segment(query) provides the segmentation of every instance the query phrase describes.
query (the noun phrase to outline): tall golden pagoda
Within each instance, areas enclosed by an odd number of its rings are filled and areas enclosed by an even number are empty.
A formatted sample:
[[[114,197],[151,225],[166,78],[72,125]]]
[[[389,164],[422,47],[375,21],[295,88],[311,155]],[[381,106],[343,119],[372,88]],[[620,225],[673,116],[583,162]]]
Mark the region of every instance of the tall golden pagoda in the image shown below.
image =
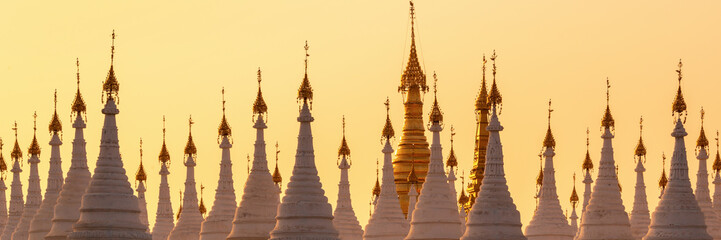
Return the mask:
[[[424,134],[425,128],[423,117],[423,104],[422,93],[428,92],[428,87],[426,84],[426,77],[422,70],[418,59],[415,41],[414,16],[414,6],[411,0],[410,5],[411,29],[411,40],[410,55],[404,72],[401,77],[401,82],[397,90],[403,94],[405,113],[401,139],[393,163],[394,177],[397,191],[403,213],[407,215],[409,202],[408,192],[410,187],[408,177],[411,171],[411,166],[413,163],[415,175],[418,179],[417,190],[420,190],[427,174],[430,155],[429,145]]]
[[[486,149],[488,144],[489,132],[485,129],[488,125],[488,117],[490,106],[488,103],[488,94],[486,84],[486,63],[487,61],[484,54],[482,70],[483,70],[481,87],[475,103],[476,124],[476,128],[473,166],[470,172],[469,178],[470,180],[467,186],[468,194],[468,199],[465,209],[470,210],[474,203],[481,186],[485,170],[486,154]]]

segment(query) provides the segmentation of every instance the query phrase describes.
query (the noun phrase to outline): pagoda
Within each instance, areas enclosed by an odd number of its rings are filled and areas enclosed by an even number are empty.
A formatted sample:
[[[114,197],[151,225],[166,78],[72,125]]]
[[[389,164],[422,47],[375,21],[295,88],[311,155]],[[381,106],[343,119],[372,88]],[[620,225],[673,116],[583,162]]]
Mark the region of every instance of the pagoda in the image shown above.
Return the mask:
[[[200,211],[194,211],[195,209],[199,209],[195,178],[195,170],[197,153],[197,149],[193,141],[192,134],[192,126],[193,122],[191,117],[189,120],[189,133],[187,142],[184,151],[186,159],[184,163],[186,167],[186,173],[185,190],[184,194],[180,194],[183,196],[181,208],[178,212],[178,219],[175,226],[168,236],[168,240],[199,240],[201,225],[203,218]]]
[[[22,187],[20,176],[21,170],[20,163],[22,156],[22,151],[19,146],[17,139],[17,129],[18,131],[17,123],[15,123],[13,129],[15,133],[15,143],[11,155],[13,162],[13,168],[9,171],[13,172],[13,179],[11,185],[11,196],[8,213],[7,222],[4,227],[0,239],[5,240],[12,240],[12,234],[17,226],[23,213],[24,203]]]
[[[635,149],[635,160],[637,165],[635,169],[636,175],[637,176],[635,189],[634,202],[630,218],[631,230],[634,238],[639,239],[646,235],[650,221],[650,216],[646,192],[646,188],[644,180],[644,173],[646,170],[644,166],[646,159],[646,149],[644,145],[642,137],[643,124],[643,120],[641,117],[640,124],[640,135],[638,143]]]
[[[52,135],[49,145],[51,145],[50,168],[49,167],[47,185],[44,197],[39,209],[30,224],[28,238],[34,240],[43,240],[45,236],[49,232],[52,225],[51,219],[52,220],[56,203],[63,184],[63,175],[61,163],[60,148],[62,142],[59,135],[62,130],[62,126],[57,113],[57,90],[54,96],[54,112],[49,125],[49,130]]]
[[[572,240],[575,235],[574,229],[569,225],[561,207],[556,188],[555,173],[553,159],[555,152],[556,143],[552,133],[550,124],[551,116],[551,102],[549,99],[548,120],[548,126],[543,143],[543,157],[545,157],[545,163],[543,169],[543,179],[538,198],[538,206],[529,224],[526,228],[525,233],[526,237],[530,240]]]
[[[510,194],[505,176],[503,152],[499,132],[504,129],[498,119],[498,113],[502,103],[502,97],[498,89],[496,82],[496,67],[495,63],[496,57],[495,52],[491,58],[493,62],[493,81],[488,99],[491,109],[491,118],[488,127],[486,128],[489,132],[489,142],[486,154],[486,162],[483,181],[477,196],[475,205],[474,203],[468,215],[465,232],[461,240],[467,240],[487,239],[508,240],[525,240],[521,227],[520,214],[516,207]]]
[[[208,216],[202,224],[201,228],[200,239],[205,240],[225,240],[231,231],[233,224],[234,213],[237,205],[232,176],[232,164],[230,156],[230,149],[233,144],[229,141],[232,137],[231,129],[226,118],[225,111],[225,107],[224,88],[222,92],[223,97],[222,104],[223,115],[218,130],[218,136],[220,140],[221,155],[219,179],[216,191],[214,203]]]
[[[81,200],[91,179],[91,175],[87,165],[86,144],[84,137],[84,129],[86,125],[83,117],[86,113],[86,105],[80,92],[79,86],[80,82],[79,67],[79,60],[76,59],[76,66],[79,68],[76,74],[77,80],[77,89],[74,100],[71,106],[71,118],[75,118],[72,126],[75,130],[75,135],[72,144],[71,164],[56,203],[52,220],[52,226],[49,232],[44,238],[48,240],[65,240],[67,236],[73,229],[73,225],[78,221],[80,214]]]
[[[589,150],[590,140],[589,133],[590,135],[590,131],[587,127],[586,153],[584,160],[582,164],[582,168],[584,177],[583,181],[584,185],[583,204],[581,212],[581,219],[583,219],[583,215],[589,202],[591,198],[592,188],[591,184],[593,183],[591,172],[594,166],[590,156]]]
[[[662,154],[662,173],[658,183],[660,189],[661,189],[659,197],[659,199],[662,198],[668,183],[668,178],[665,169],[665,161],[666,159],[665,154]]]
[[[409,226],[399,206],[400,204],[394,180],[392,161],[392,155],[394,151],[391,144],[391,140],[395,135],[389,115],[390,101],[387,99],[385,103],[387,114],[385,124],[381,133],[381,141],[385,143],[382,150],[384,157],[382,172],[382,179],[380,187],[380,191],[373,211],[368,223],[365,227],[364,240],[400,240],[405,238],[409,230]]]
[[[297,120],[300,124],[295,163],[293,171],[282,202],[277,209],[276,226],[270,233],[270,239],[277,240],[339,240],[339,234],[333,225],[332,207],[329,203],[321,184],[315,162],[311,124],[314,120],[310,111],[313,98],[313,91],[309,81],[307,72],[308,66],[308,46],[306,41],[305,75],[298,90],[298,101],[303,102]]]
[[[102,112],[105,116],[101,138],[99,155],[94,172],[82,200],[79,219],[73,226],[73,232],[68,235],[68,240],[83,239],[137,239],[148,240],[152,238],[146,231],[147,227],[142,224],[139,217],[140,213],[137,202],[125,171],[119,150],[118,129],[116,122],[116,116],[119,112],[116,103],[118,101],[119,83],[116,78],[113,65],[115,32],[112,35],[113,43],[111,49],[111,65],[106,79],[103,85],[103,98],[105,106]]]
[[[717,129],[715,141],[716,139],[717,150],[716,154],[715,159],[712,165],[712,168],[714,172],[714,180],[713,182],[714,186],[713,203],[713,207],[715,211],[717,216],[721,216],[721,173],[720,175],[721,167],[721,156],[719,153],[719,132]]]
[[[577,214],[576,209],[577,206],[579,201],[579,197],[576,190],[576,175],[574,172],[573,179],[573,189],[570,198],[570,202],[572,206],[572,212],[570,217],[571,221],[571,226],[573,230],[574,238],[574,240],[577,234],[578,228],[578,220],[579,218]]]
[[[170,192],[168,182],[168,176],[170,173],[168,169],[170,162],[170,155],[166,145],[165,137],[166,133],[165,122],[165,116],[163,116],[163,143],[158,157],[161,167],[159,174],[161,176],[160,180],[158,201],[156,213],[155,223],[152,230],[152,236],[153,240],[166,240],[174,226],[174,217],[171,200],[170,199]]]
[[[648,240],[671,239],[679,240],[688,239],[702,240],[707,239],[712,239],[707,230],[703,212],[694,196],[689,177],[684,137],[688,135],[684,129],[682,115],[686,113],[686,104],[683,97],[681,89],[682,71],[681,72],[682,62],[679,62],[678,77],[679,85],[676,96],[672,105],[672,110],[676,122],[675,127],[671,135],[675,138],[675,144],[674,151],[671,162],[670,174],[667,185],[659,203],[652,215],[649,231],[643,239]]]
[[[457,192],[455,183],[457,179],[455,175],[458,171],[457,167],[458,163],[455,153],[454,148],[454,143],[455,129],[451,124],[451,135],[450,139],[451,147],[448,158],[446,161],[446,166],[448,169],[448,183],[451,190],[451,194],[454,198],[454,202],[458,199],[460,199]],[[466,212],[463,204],[456,205],[459,215],[459,220],[461,224],[459,226],[462,235],[465,230],[465,220]],[[461,185],[461,189],[463,193],[463,186],[465,185],[465,181]]]
[[[699,161],[699,169],[697,175],[697,179],[696,188],[694,194],[704,215],[708,233],[715,239],[721,239],[721,221],[713,209],[709,188],[708,181],[709,178],[707,168],[707,160],[709,157],[708,150],[709,142],[704,132],[703,124],[705,112],[702,107],[701,114],[701,131],[697,143],[697,158]]]
[[[8,219],[6,192],[7,188],[5,184],[6,173],[8,169],[7,168],[7,164],[2,154],[2,150],[3,144],[1,137],[0,139],[0,229],[3,229],[7,223]]]
[[[135,176],[136,185],[136,189],[138,201],[138,205],[140,210],[140,220],[142,224],[146,226],[146,231],[150,232],[147,209],[147,202],[145,196],[146,189],[145,184],[147,180],[147,175],[144,169],[142,158],[143,154],[142,147],[142,137],[140,140],[140,164]]]
[[[17,226],[12,235],[12,239],[28,239],[28,233],[32,219],[36,215],[42,201],[42,195],[40,185],[40,180],[38,168],[38,164],[40,161],[39,156],[41,152],[36,136],[37,113],[34,113],[34,127],[33,125],[34,135],[31,144],[28,150],[28,155],[30,155],[28,162],[30,166],[27,195],[22,216]]]
[[[415,187],[420,188],[424,181],[426,176],[428,167],[430,152],[426,138],[423,120],[423,102],[422,93],[428,92],[428,87],[426,84],[426,77],[422,70],[418,59],[415,38],[415,25],[414,6],[411,0],[410,5],[411,31],[411,38],[410,55],[404,71],[401,77],[401,82],[397,90],[403,94],[405,112],[402,133],[393,162],[396,187],[404,214],[408,214],[409,202],[408,194],[410,189],[410,185],[407,178],[411,169],[411,165],[415,165],[415,169],[419,184]]]
[[[475,108],[474,112],[476,117],[476,125],[474,151],[474,157],[473,166],[470,172],[469,179],[469,183],[467,187],[468,191],[468,201],[465,207],[467,213],[475,202],[477,196],[483,179],[485,169],[486,157],[486,153],[489,137],[489,133],[487,129],[488,123],[488,118],[490,107],[488,103],[488,94],[486,85],[486,65],[487,61],[484,54],[482,68],[483,72],[481,85],[475,104]]]
[[[351,203],[350,186],[348,178],[348,172],[352,165],[350,150],[345,137],[345,117],[343,117],[343,137],[338,152],[339,163],[337,163],[338,167],[341,171],[340,181],[338,185],[339,189],[335,212],[334,213],[333,224],[338,231],[341,240],[359,240],[363,239],[363,231],[357,219]]]

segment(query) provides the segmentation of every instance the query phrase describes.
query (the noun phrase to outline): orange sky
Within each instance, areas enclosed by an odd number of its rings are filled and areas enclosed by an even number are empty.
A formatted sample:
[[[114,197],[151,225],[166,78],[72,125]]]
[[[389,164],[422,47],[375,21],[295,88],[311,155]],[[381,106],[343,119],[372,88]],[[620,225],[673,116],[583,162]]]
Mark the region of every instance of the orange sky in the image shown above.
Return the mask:
[[[142,137],[145,144],[145,167],[149,174],[147,198],[151,225],[154,221],[159,181],[157,155],[161,142],[162,114],[168,117],[168,145],[171,153],[170,182],[174,208],[178,207],[177,191],[183,186],[182,148],[187,140],[187,115],[194,114],[194,137],[198,150],[197,182],[206,186],[204,201],[211,205],[219,171],[220,152],[216,140],[221,111],[220,89],[225,86],[229,121],[233,131],[232,159],[238,201],[246,178],[246,154],[252,154],[254,136],[250,109],[256,93],[256,68],[263,68],[263,89],[270,115],[266,137],[271,165],[274,141],[279,141],[281,171],[286,180],[290,177],[298,130],[296,92],[302,77],[304,40],[310,41],[309,77],[315,92],[313,111],[316,163],[329,200],[335,206],[339,173],[335,163],[341,136],[341,116],[346,115],[348,141],[354,157],[350,175],[354,209],[362,225],[366,224],[376,159],[381,158],[380,132],[385,119],[383,101],[390,96],[393,125],[400,132],[402,121],[401,95],[396,91],[408,52],[409,34],[408,1],[293,1],[285,0],[266,2],[230,1],[194,2],[160,1],[101,2],[91,1],[55,2],[7,2],[0,10],[0,84],[0,101],[4,106],[0,115],[0,135],[6,142],[4,156],[9,160],[13,121],[18,121],[21,146],[26,149],[31,139],[33,110],[38,112],[39,129],[38,136],[42,149],[40,168],[43,190],[45,185],[49,154],[47,124],[51,118],[53,90],[58,89],[60,113],[64,128],[62,152],[64,171],[69,167],[73,132],[70,125],[70,105],[75,89],[75,57],[80,57],[81,89],[89,108],[86,133],[89,166],[96,164],[102,119],[101,86],[109,67],[110,35],[113,28],[117,33],[115,66],[120,88],[118,124],[124,163],[131,177],[139,163],[138,140]],[[721,2],[637,1],[588,2],[570,1],[416,1],[420,58],[428,77],[436,70],[439,80],[438,100],[445,115],[446,130],[442,134],[445,156],[449,151],[450,124],[457,130],[455,150],[463,173],[472,166],[474,123],[473,106],[481,78],[481,55],[498,51],[498,83],[505,102],[500,116],[508,185],[525,225],[532,218],[539,150],[545,133],[547,101],[552,97],[554,110],[552,124],[557,143],[555,163],[558,192],[563,208],[570,208],[571,176],[579,171],[585,152],[585,129],[591,128],[591,155],[596,166],[600,157],[600,124],[605,102],[605,78],[611,79],[611,109],[616,121],[615,149],[626,210],[631,210],[635,180],[633,150],[638,139],[638,118],[644,116],[644,137],[648,151],[646,182],[651,210],[657,205],[659,190],[656,185],[661,169],[661,151],[670,155],[673,146],[671,104],[677,85],[675,72],[679,57],[684,61],[683,89],[689,109],[687,144],[692,185],[698,165],[692,150],[700,128],[699,107],[706,109],[706,128],[709,135],[717,130],[721,106],[716,96],[721,87],[719,65],[721,43]],[[29,170],[26,163],[22,175],[25,190]]]

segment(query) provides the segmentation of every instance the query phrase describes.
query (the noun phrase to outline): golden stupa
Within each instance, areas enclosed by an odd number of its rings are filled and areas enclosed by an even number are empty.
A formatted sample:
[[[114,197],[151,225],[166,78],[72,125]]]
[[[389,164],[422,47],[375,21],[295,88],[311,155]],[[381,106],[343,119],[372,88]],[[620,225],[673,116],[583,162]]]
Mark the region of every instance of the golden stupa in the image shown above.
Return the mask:
[[[488,118],[490,107],[488,103],[488,92],[487,92],[485,75],[486,69],[486,59],[484,55],[483,60],[483,73],[481,87],[475,103],[476,124],[476,128],[473,166],[469,176],[470,180],[467,186],[468,198],[465,209],[469,211],[474,203],[480,188],[484,176],[486,157],[486,152],[489,136],[489,132],[485,129],[488,125]]]

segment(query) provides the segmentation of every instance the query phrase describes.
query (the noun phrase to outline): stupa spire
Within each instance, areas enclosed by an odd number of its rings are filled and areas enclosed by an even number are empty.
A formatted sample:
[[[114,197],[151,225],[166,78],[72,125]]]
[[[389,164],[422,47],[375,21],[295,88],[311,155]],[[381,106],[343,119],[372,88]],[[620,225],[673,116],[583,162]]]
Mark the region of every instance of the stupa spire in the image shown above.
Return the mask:
[[[188,139],[184,151],[186,159],[183,164],[186,166],[186,177],[184,194],[182,194],[182,203],[181,208],[186,211],[179,210],[178,214],[179,216],[175,226],[168,236],[168,240],[197,240],[200,236],[201,225],[203,218],[200,212],[194,209],[199,209],[198,196],[196,189],[195,174],[195,170],[197,154],[197,150],[192,137],[192,124],[194,124],[191,116],[188,121]]]
[[[76,66],[78,69],[76,75],[78,88],[71,108],[71,117],[75,118],[72,126],[75,130],[75,134],[72,143],[71,165],[61,189],[54,208],[53,209],[52,221],[50,230],[44,237],[49,240],[65,240],[68,234],[73,230],[73,226],[78,220],[80,216],[81,201],[91,179],[91,175],[87,165],[86,146],[86,142],[84,138],[84,129],[86,125],[82,116],[86,110],[86,106],[81,95],[79,85],[80,81],[79,66],[79,60],[76,58]]]
[[[636,182],[634,200],[630,218],[631,228],[632,233],[635,239],[639,239],[646,235],[650,221],[650,214],[648,206],[644,176],[645,169],[644,164],[646,160],[646,149],[643,142],[643,118],[641,117],[639,124],[640,131],[639,135],[639,139],[634,152],[634,159],[637,165],[635,169],[636,175]]]
[[[431,154],[428,172],[423,188],[422,188],[410,222],[411,226],[409,234],[405,239],[459,239],[461,235],[461,224],[456,203],[456,195],[451,192],[451,187],[445,174],[443,160],[442,147],[440,137],[440,132],[444,129],[443,122],[443,116],[438,105],[437,97],[434,97],[434,105],[429,118],[428,130],[432,132]],[[434,96],[437,94],[437,76],[434,72]]]
[[[496,73],[495,61],[497,58],[495,51],[491,58],[493,65],[494,78],[491,91],[489,95],[489,102],[491,109],[491,117],[490,122],[487,128],[489,132],[489,138],[488,151],[486,155],[486,164],[483,181],[475,203],[472,207],[469,213],[465,232],[461,240],[483,239],[490,238],[495,239],[522,240],[526,239],[521,230],[520,214],[516,207],[510,194],[505,176],[502,144],[500,138],[500,133],[504,128],[500,123],[498,117],[502,101],[501,96],[496,83],[495,73]]]
[[[526,228],[525,235],[529,240],[556,239],[572,240],[575,235],[574,228],[569,225],[561,207],[556,188],[555,173],[553,158],[555,155],[555,149],[556,143],[551,130],[551,114],[553,110],[551,107],[551,101],[549,98],[548,107],[548,126],[543,143],[542,154],[545,159],[545,164],[543,168],[543,176],[542,183],[538,198],[538,206],[529,224]]]
[[[409,226],[402,211],[399,207],[400,204],[394,181],[394,172],[392,161],[394,151],[392,147],[391,141],[394,136],[393,128],[389,116],[390,102],[388,97],[384,103],[387,114],[383,129],[381,132],[381,143],[384,144],[382,151],[384,155],[384,162],[382,168],[382,176],[379,196],[373,212],[365,228],[364,240],[397,240],[405,238],[409,230]]]
[[[5,184],[6,173],[8,169],[4,158],[2,152],[3,142],[0,137],[0,232],[4,228],[7,223],[8,219],[8,212],[6,196],[6,192],[7,188]]]
[[[119,150],[118,131],[115,115],[119,114],[116,103],[118,96],[119,85],[113,70],[115,32],[112,36],[113,42],[111,49],[111,66],[103,86],[103,90],[107,98],[103,98],[105,106],[102,112],[105,116],[100,145],[100,150],[95,169],[86,192],[83,196],[82,205],[80,209],[80,220],[72,226],[73,232],[68,235],[68,240],[83,239],[107,239],[119,236],[129,236],[133,238],[147,240],[151,239],[151,235],[147,233],[147,227],[140,222],[140,210],[127,177]]]
[[[12,234],[16,228],[22,216],[24,208],[24,203],[22,187],[20,176],[21,171],[22,173],[21,165],[22,151],[19,146],[18,141],[18,131],[17,122],[15,122],[12,129],[15,135],[15,141],[11,156],[13,164],[11,171],[13,174],[13,179],[11,185],[11,197],[9,206],[7,222],[4,227],[0,239],[5,240],[11,240]]]
[[[253,115],[254,115],[253,119],[255,119],[255,115],[265,115],[264,117],[267,122],[267,106],[263,98],[261,88],[261,83],[262,79],[261,74],[261,70],[262,69],[258,68],[257,75],[258,87],[258,91],[257,96],[252,108],[253,110]],[[307,71],[307,66],[306,68],[306,73]]]
[[[709,143],[704,130],[704,122],[705,112],[702,106],[700,113],[701,119],[701,128],[699,136],[696,142],[696,157],[699,162],[699,168],[697,174],[697,178],[696,187],[694,193],[697,202],[703,213],[708,233],[715,239],[721,239],[721,221],[713,208],[709,188],[707,165],[707,160],[709,157],[708,150],[709,152]]]
[[[27,195],[23,212],[21,219],[12,235],[12,239],[29,239],[29,230],[31,222],[38,210],[42,202],[42,194],[40,186],[40,180],[38,166],[39,161],[39,156],[41,152],[36,136],[37,128],[37,114],[36,111],[33,115],[34,120],[33,125],[33,139],[28,150],[28,155],[30,155],[28,162],[30,166]]]
[[[222,101],[222,118],[218,132],[220,140],[221,156],[219,177],[214,200],[213,205],[207,217],[203,223],[201,228],[200,239],[205,240],[225,240],[231,232],[233,225],[233,221],[237,204],[236,200],[233,177],[232,166],[230,151],[232,147],[231,138],[231,129],[226,119],[225,112],[225,90],[221,89]]]
[[[146,225],[146,232],[150,232],[148,220],[147,206],[147,202],[145,196],[146,189],[145,184],[147,180],[147,175],[144,168],[142,159],[143,155],[142,144],[143,144],[142,137],[140,140],[140,145],[139,149],[140,155],[140,163],[137,171],[135,176],[136,184],[136,189],[138,200],[138,205],[140,209],[140,218],[141,224]]]
[[[376,163],[376,181],[373,188],[372,189],[372,195],[371,206],[375,206],[376,205],[381,191],[380,182],[380,173],[379,175],[380,167],[379,161],[377,158]],[[368,216],[372,216],[372,212],[371,214]]]
[[[346,126],[345,116],[343,116],[342,123],[342,136],[341,145],[338,151],[338,157],[339,161],[337,164],[341,172],[340,179],[338,186],[339,187],[336,208],[334,212],[333,224],[339,233],[339,237],[344,240],[359,240],[363,239],[363,231],[358,221],[352,206],[350,191],[350,184],[348,178],[348,172],[352,165],[351,156],[351,152],[346,140],[345,126]]]
[[[721,156],[719,153],[719,132],[717,129],[715,138],[716,142],[716,155],[712,167],[714,174],[714,178],[713,182],[714,186],[713,207],[717,215],[717,216],[721,216],[721,178],[720,174],[721,168]]]
[[[576,190],[576,173],[574,173],[573,176],[573,189],[570,198],[570,202],[572,206],[572,212],[570,217],[571,221],[571,227],[573,231],[574,236],[574,238],[576,234],[578,229],[578,218],[579,218],[576,212],[576,208],[578,204],[579,200],[579,197]]]
[[[28,239],[35,240],[42,240],[48,233],[51,229],[55,206],[57,203],[59,195],[63,185],[63,177],[62,164],[60,152],[60,146],[62,143],[60,136],[62,130],[62,126],[57,113],[57,89],[54,94],[54,112],[49,125],[49,130],[52,136],[49,144],[51,147],[51,154],[49,162],[50,166],[48,173],[47,185],[45,192],[44,197],[37,213],[33,218],[30,223]]]
[[[200,191],[200,197],[199,206],[198,208],[201,215],[204,219],[206,216],[207,210],[204,204],[203,197],[204,188],[205,188],[201,182]]]
[[[603,146],[601,150],[601,159],[599,163],[599,170],[590,200],[583,214],[580,228],[578,234],[578,240],[597,239],[632,239],[631,229],[629,219],[621,198],[621,191],[617,176],[612,140],[614,137],[613,131],[615,124],[610,111],[610,82],[608,78],[606,80],[606,99],[607,105],[601,123],[603,133],[601,137],[603,140]]]
[[[659,188],[661,188],[661,192],[659,197],[660,199],[663,195],[665,191],[668,181],[667,175],[665,169],[665,163],[666,159],[665,154],[662,154],[662,173],[658,183],[659,184]]]
[[[397,151],[393,162],[396,187],[400,200],[401,207],[405,215],[408,214],[409,199],[408,194],[411,187],[407,178],[411,170],[412,163],[416,164],[415,173],[420,183],[413,187],[420,190],[426,177],[430,154],[425,134],[423,115],[423,94],[429,90],[426,84],[426,78],[418,58],[418,50],[416,45],[415,24],[415,7],[413,1],[410,1],[411,41],[409,56],[401,77],[398,89],[402,96],[404,101],[404,124]],[[410,152],[414,152],[413,156]]]
[[[172,205],[170,198],[170,191],[168,181],[168,176],[170,173],[168,169],[170,162],[170,156],[166,144],[166,137],[165,116],[163,116],[163,141],[158,158],[161,170],[159,171],[160,179],[158,201],[154,227],[153,225],[152,234],[153,240],[166,240],[174,226],[174,215]]]
[[[486,65],[487,61],[484,53],[482,64],[482,80],[481,85],[475,104],[476,129],[475,136],[473,166],[470,172],[468,190],[468,201],[465,207],[466,214],[475,202],[476,197],[481,185],[485,169],[486,156],[487,144],[488,146],[489,133],[487,129],[490,106],[488,103],[488,94],[486,80]]]
[[[275,184],[278,188],[279,192],[279,194],[282,186],[282,177],[279,170],[278,165],[278,156],[280,152],[278,148],[278,143],[276,140],[275,151],[275,167],[274,171],[272,175],[272,179]]]
[[[586,154],[582,166],[583,173],[584,179],[583,181],[584,185],[583,204],[581,212],[581,220],[583,217],[583,215],[591,197],[592,188],[591,185],[593,181],[591,174],[592,169],[593,171],[593,163],[590,157],[589,149],[590,141],[590,131],[588,127],[586,131],[587,136],[586,141]]]
[[[686,107],[681,90],[682,69],[683,63],[679,61],[677,73],[678,77],[679,85],[676,97],[673,103],[673,113],[676,123],[673,131],[671,134],[675,139],[675,146],[671,161],[670,175],[668,179],[668,184],[652,216],[648,234],[644,238],[644,240],[671,239],[713,239],[706,230],[706,225],[701,207],[694,197],[688,173],[688,167],[684,137],[688,135],[685,131],[681,117],[686,112]],[[703,155],[705,155],[705,148],[703,148]],[[703,156],[705,160],[708,156]]]
[[[285,192],[282,203],[277,208],[276,226],[270,233],[270,239],[277,240],[303,239],[326,240],[339,240],[338,232],[333,225],[332,208],[328,201],[317,173],[315,162],[311,124],[314,119],[311,114],[309,105],[312,98],[312,92],[306,71],[298,95],[298,99],[303,100],[297,120],[300,124],[298,139],[298,144],[293,172]],[[308,55],[307,51],[309,47],[306,41],[306,64]]]

